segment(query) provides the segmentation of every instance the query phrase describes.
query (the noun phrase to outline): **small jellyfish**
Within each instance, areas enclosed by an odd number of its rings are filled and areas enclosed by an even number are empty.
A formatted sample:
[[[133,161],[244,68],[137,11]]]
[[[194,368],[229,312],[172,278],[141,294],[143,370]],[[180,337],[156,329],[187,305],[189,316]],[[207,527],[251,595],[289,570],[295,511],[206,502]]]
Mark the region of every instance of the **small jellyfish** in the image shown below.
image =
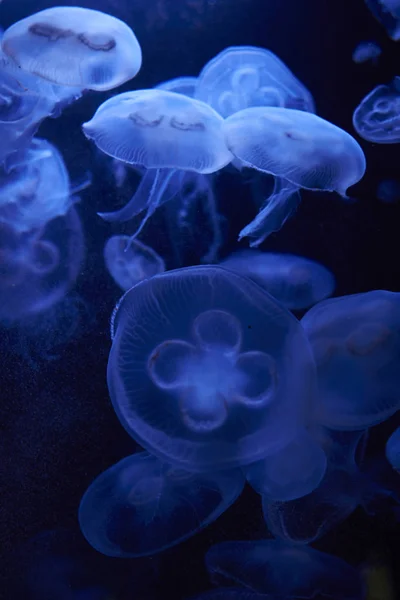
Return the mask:
[[[156,86],[155,85],[155,89],[161,89],[167,91],[178,93],[192,98],[195,97],[195,92],[198,81],[196,77],[186,76],[188,77],[180,77],[169,80],[161,83]]]
[[[335,191],[345,198],[348,187],[356,183],[363,177],[366,166],[364,153],[354,138],[342,129],[311,113],[286,108],[267,107],[246,109],[235,114],[225,120],[224,125],[226,144],[231,152],[248,166],[267,173],[286,179],[299,187],[314,190]]]
[[[380,85],[373,89],[361,102],[354,112],[353,117],[353,125],[358,134],[365,140],[376,143],[385,144],[400,143],[400,77],[395,77],[391,83],[387,85]]]
[[[226,581],[242,585],[248,590],[270,596],[276,599],[325,597],[335,600],[362,600],[364,596],[364,586],[360,573],[353,567],[338,557],[307,547],[294,545],[278,540],[262,540],[260,541],[236,541],[219,543],[211,547],[206,556],[206,565],[213,582]]]
[[[104,248],[104,258],[107,269],[118,286],[125,291],[132,287],[142,280],[152,277],[165,271],[165,262],[152,248],[136,240],[130,241],[130,237],[123,235],[116,235],[109,238]]]
[[[316,417],[319,422],[333,429],[351,430],[366,429],[387,419],[400,408],[399,386],[400,382],[400,294],[386,291],[374,291],[366,293],[353,295],[323,301],[306,313],[301,322],[311,344],[317,368],[319,395],[316,411]]]
[[[250,280],[220,267],[200,266],[170,271],[139,283],[125,294],[115,309],[112,321],[113,341],[108,364],[108,384],[113,404],[118,416],[130,435],[149,451],[169,462],[197,472],[230,468],[251,463],[277,452],[291,441],[303,427],[315,389],[314,366],[304,334],[295,318],[262,289]]]
[[[251,107],[273,106],[291,108],[315,113],[314,101],[310,93],[277,56],[270,51],[262,48],[247,46],[238,46],[225,49],[204,66],[198,78],[195,97],[207,103],[225,118],[241,110]]]
[[[365,0],[366,4],[374,16],[382,25],[386,29],[387,33],[392,40],[396,41],[400,40],[400,0]]]
[[[386,444],[386,456],[389,462],[395,470],[400,471],[400,427],[398,427],[392,434],[389,438]]]
[[[249,277],[264,288],[282,304],[291,310],[303,310],[332,295],[335,285],[335,280],[332,274],[327,268],[316,262],[306,258],[289,254],[282,254],[262,252],[249,250],[244,250],[232,254],[221,262],[222,266]]]
[[[176,545],[193,535],[217,519],[236,499],[243,489],[244,481],[240,471],[221,472],[197,475],[161,462],[146,452],[141,452],[125,458],[98,476],[89,487],[82,499],[79,510],[79,520],[81,529],[88,542],[97,550],[105,555],[119,557],[135,557],[151,555]]]
[[[378,59],[382,52],[381,47],[375,42],[367,41],[363,41],[358,44],[353,53],[352,58],[355,63],[361,63],[370,62],[376,64]]]
[[[142,59],[140,46],[132,30],[125,23],[114,17],[99,11],[78,7],[54,7],[39,12],[19,21],[11,26],[5,31],[1,41],[2,50],[8,56],[23,70],[46,80],[62,86],[70,86],[101,91],[112,89],[134,77],[140,69]]]
[[[385,179],[378,184],[377,191],[377,196],[378,200],[387,204],[392,204],[396,203],[400,201],[400,181],[395,180],[391,179]]]

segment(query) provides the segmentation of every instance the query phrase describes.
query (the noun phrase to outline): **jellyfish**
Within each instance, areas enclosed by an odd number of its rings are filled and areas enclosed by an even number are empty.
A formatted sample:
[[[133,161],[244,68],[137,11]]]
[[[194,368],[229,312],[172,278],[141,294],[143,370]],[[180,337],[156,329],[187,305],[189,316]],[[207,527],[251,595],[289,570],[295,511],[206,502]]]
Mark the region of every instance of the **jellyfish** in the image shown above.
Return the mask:
[[[99,11],[78,7],[54,7],[39,12],[19,21],[11,26],[5,31],[1,41],[2,50],[8,56],[23,70],[47,81],[63,86],[70,86],[101,91],[112,89],[133,78],[140,69],[142,60],[140,47],[135,35],[128,25],[116,18]]]
[[[373,291],[323,301],[311,309],[303,318],[301,322],[311,344],[317,366],[318,386],[319,390],[316,417],[319,422],[333,429],[351,430],[366,429],[387,419],[400,408],[399,386],[400,382],[399,360],[400,354],[400,294],[386,291]]]
[[[123,235],[116,235],[109,238],[104,248],[104,259],[108,271],[118,286],[125,291],[129,289],[144,279],[152,277],[165,271],[165,262],[152,248],[136,240],[130,241],[130,237]]]
[[[259,541],[230,541],[216,544],[206,553],[206,566],[214,582],[227,581],[235,585],[240,584],[248,590],[284,600],[288,598],[312,598],[318,595],[336,600],[362,600],[364,596],[364,587],[360,573],[353,567],[338,557],[307,547],[297,547],[279,540],[263,540]]]
[[[355,49],[353,53],[352,58],[355,63],[361,63],[370,62],[376,64],[380,55],[381,55],[382,51],[381,47],[375,42],[367,41],[363,41],[358,44]]]
[[[400,143],[400,77],[395,77],[391,83],[387,85],[380,85],[374,88],[361,102],[354,112],[353,117],[353,125],[358,134],[364,139],[371,142],[385,144]]]
[[[134,557],[152,555],[178,544],[217,519],[236,499],[243,489],[244,481],[239,470],[198,475],[162,462],[146,452],[140,452],[122,460],[108,469],[95,479],[82,498],[79,510],[79,520],[82,531],[88,542],[98,551],[109,556],[126,557]]]
[[[198,78],[195,97],[207,103],[225,118],[237,112],[250,107],[257,107],[270,106],[292,108],[315,113],[314,101],[310,93],[278,57],[266,49],[248,46],[238,46],[225,49],[205,65]]]
[[[315,390],[314,366],[305,336],[297,320],[284,308],[252,281],[220,267],[200,266],[170,271],[139,283],[125,294],[115,309],[112,321],[112,346],[109,358],[107,379],[112,401],[118,417],[130,435],[147,450],[166,461],[186,469],[199,472],[232,468],[254,462],[278,451],[294,439],[304,425]]]
[[[187,76],[185,77],[180,77],[169,80],[161,83],[157,85],[155,89],[161,89],[167,91],[178,93],[192,98],[195,97],[195,92],[198,81],[196,77]]]
[[[387,33],[392,40],[397,41],[400,39],[400,0],[365,0],[367,6],[376,19],[380,22],[387,32]]]
[[[316,262],[306,258],[289,254],[268,253],[250,250],[244,250],[232,254],[219,264],[224,267],[245,275],[252,279],[278,300],[282,304],[290,310],[303,310],[332,295],[335,285],[335,280],[332,274],[327,268]]]
[[[389,438],[386,444],[386,456],[389,462],[395,470],[400,471],[400,427],[398,427],[392,434]]]
[[[358,182],[364,174],[366,166],[364,154],[360,146],[352,136],[338,127],[311,113],[286,108],[266,107],[264,108],[250,108],[239,112],[226,119],[223,127],[227,146],[232,153],[249,167],[284,178],[299,187],[314,190],[335,191],[345,198],[348,187]]]
[[[392,204],[397,203],[400,199],[400,181],[391,179],[386,179],[381,181],[378,185],[376,193],[378,200],[387,204]]]

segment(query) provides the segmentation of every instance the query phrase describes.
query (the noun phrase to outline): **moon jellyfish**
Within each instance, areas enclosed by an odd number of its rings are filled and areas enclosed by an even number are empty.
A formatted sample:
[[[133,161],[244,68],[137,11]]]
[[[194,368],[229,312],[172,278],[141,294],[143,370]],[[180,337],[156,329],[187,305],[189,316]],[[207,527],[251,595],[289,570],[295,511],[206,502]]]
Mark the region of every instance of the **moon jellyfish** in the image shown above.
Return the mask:
[[[0,221],[9,225],[17,232],[22,233],[39,228],[55,218],[66,214],[70,208],[73,201],[70,194],[70,180],[63,160],[57,149],[45,140],[34,138],[27,149],[9,161],[7,171],[0,169]]]
[[[206,565],[214,583],[223,580],[239,584],[252,591],[268,595],[276,599],[320,597],[347,600],[361,600],[365,597],[363,582],[358,571],[340,558],[308,547],[297,547],[279,540],[262,540],[260,541],[241,541],[223,542],[215,545],[206,553]]]
[[[233,503],[242,491],[244,482],[240,470],[197,475],[161,462],[146,452],[141,452],[125,458],[107,470],[94,480],[82,498],[79,510],[79,520],[82,531],[88,542],[98,551],[109,556],[124,557],[134,557],[151,555],[171,547],[194,535],[198,531],[214,521]]]
[[[386,456],[389,462],[395,470],[400,471],[400,427],[398,427],[389,438],[386,444]]]
[[[399,386],[400,382],[399,360],[400,352],[400,294],[386,291],[373,291],[367,293],[352,295],[323,301],[308,312],[301,321],[312,347],[317,367],[319,398],[316,409],[316,417],[319,422],[330,428],[348,430],[366,429],[387,419],[400,408]]]
[[[107,269],[118,286],[125,291],[129,289],[144,279],[152,277],[165,271],[165,264],[163,259],[150,247],[136,240],[130,241],[130,237],[123,235],[116,235],[107,240],[104,250],[104,258]]]
[[[261,286],[282,304],[292,310],[301,310],[309,307],[329,296],[334,292],[335,281],[331,272],[319,263],[306,258],[289,254],[280,254],[247,250],[243,251],[235,252],[222,261],[221,265],[227,268],[249,277]]]
[[[353,61],[356,63],[372,62],[372,63],[376,64],[377,60],[381,54],[382,50],[380,46],[375,42],[367,41],[363,41],[358,44],[355,49],[352,56]]]
[[[377,195],[378,200],[388,204],[392,204],[396,203],[400,201],[400,181],[395,180],[391,179],[385,179],[378,184],[376,195]]]
[[[364,175],[366,164],[362,149],[353,137],[338,127],[311,113],[284,108],[266,107],[262,108],[249,108],[236,113],[224,121],[224,128],[226,143],[230,151],[248,166],[286,179],[299,187],[314,190],[336,191],[345,198],[347,188],[358,182]]]
[[[311,94],[278,57],[266,49],[248,46],[228,47],[205,65],[198,78],[195,97],[207,103],[225,118],[236,112],[250,107],[273,106],[292,108],[311,112],[315,112],[315,106]]]
[[[39,12],[19,21],[11,26],[5,31],[1,41],[2,50],[22,69],[46,80],[64,86],[72,86],[101,91],[112,89],[134,77],[140,69],[142,60],[140,46],[132,30],[125,23],[114,17],[99,11],[78,7],[54,7]]]
[[[380,85],[375,88],[362,100],[360,104],[355,110],[353,116],[353,125],[358,134],[365,140],[377,143],[385,144],[400,143],[400,77],[395,77],[391,83],[387,85]]]
[[[366,4],[374,16],[382,25],[386,30],[391,39],[397,42],[400,38],[400,0],[365,0]]]
[[[195,96],[195,92],[197,84],[197,78],[188,76],[186,77],[180,77],[169,80],[161,83],[156,86],[156,89],[161,89],[167,91],[178,93],[192,98]]]
[[[169,462],[197,472],[230,468],[251,463],[280,450],[292,440],[302,428],[308,412],[309,403],[315,392],[314,366],[305,336],[297,320],[271,297],[252,281],[220,267],[201,266],[174,270],[141,282],[125,294],[115,309],[112,324],[113,341],[108,364],[108,383],[112,401],[118,416],[130,435],[149,451]]]

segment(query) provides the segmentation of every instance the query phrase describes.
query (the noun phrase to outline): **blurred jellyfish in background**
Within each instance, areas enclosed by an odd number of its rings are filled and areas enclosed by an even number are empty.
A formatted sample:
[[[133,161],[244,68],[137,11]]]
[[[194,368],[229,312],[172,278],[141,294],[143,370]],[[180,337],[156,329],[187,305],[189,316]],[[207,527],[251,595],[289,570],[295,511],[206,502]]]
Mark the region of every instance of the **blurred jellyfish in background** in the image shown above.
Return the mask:
[[[395,470],[400,471],[400,427],[398,427],[392,434],[388,440],[386,444],[386,456],[388,460],[392,466]]]
[[[390,204],[397,203],[400,199],[400,181],[395,180],[391,179],[385,179],[378,184],[377,191],[377,198],[381,201],[385,203]]]
[[[141,452],[125,458],[101,474],[89,487],[82,499],[79,511],[79,520],[82,531],[89,543],[100,552],[109,556],[130,557],[152,555],[177,544],[190,537],[215,520],[236,500],[243,488],[244,480],[240,470],[199,475],[163,463],[146,452]]]
[[[352,58],[355,63],[361,63],[370,62],[373,64],[377,64],[379,58],[382,52],[381,48],[376,42],[368,41],[363,41],[358,44],[355,49],[353,53]]]
[[[118,416],[130,435],[149,451],[167,462],[198,472],[231,468],[259,460],[282,449],[303,430],[315,392],[314,366],[305,336],[297,320],[268,294],[249,279],[222,268],[202,266],[175,270],[143,281],[125,294],[115,309],[112,322],[113,342],[108,365],[108,384],[113,404]]]
[[[332,295],[335,285],[335,280],[332,274],[327,268],[316,262],[306,258],[289,254],[280,254],[248,250],[233,253],[219,264],[224,267],[249,277],[261,286],[287,308],[291,310],[303,310]]]
[[[136,240],[130,241],[129,236],[117,235],[108,239],[104,248],[104,259],[108,271],[118,286],[125,291],[129,289],[144,279],[152,277],[165,271],[165,264],[163,259],[150,247]]]
[[[213,582],[228,582],[234,585],[241,585],[248,590],[268,595],[276,599],[325,597],[336,600],[362,600],[365,596],[364,586],[359,572],[340,558],[308,547],[294,545],[278,540],[264,540],[260,541],[229,541],[213,545],[206,555],[206,565]]]
[[[374,16],[382,25],[386,30],[391,39],[397,42],[400,38],[400,0],[365,0],[366,4]]]
[[[396,76],[390,84],[377,86],[364,98],[354,112],[353,117],[353,125],[358,134],[364,139],[368,141],[383,144],[400,143],[400,77]]]

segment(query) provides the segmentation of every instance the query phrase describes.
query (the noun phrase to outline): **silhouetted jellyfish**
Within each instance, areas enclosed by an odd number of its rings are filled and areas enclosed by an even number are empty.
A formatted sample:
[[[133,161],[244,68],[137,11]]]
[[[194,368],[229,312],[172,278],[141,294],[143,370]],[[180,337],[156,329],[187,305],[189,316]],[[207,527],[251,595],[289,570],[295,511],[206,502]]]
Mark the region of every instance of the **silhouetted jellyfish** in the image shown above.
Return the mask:
[[[250,46],[238,46],[225,49],[204,66],[198,78],[195,97],[207,103],[225,118],[236,112],[250,107],[273,106],[292,108],[311,112],[315,112],[314,102],[310,93],[278,57],[269,50]]]
[[[378,59],[382,52],[381,48],[376,42],[368,41],[363,41],[358,44],[355,49],[352,56],[353,61],[356,63],[372,62],[372,63],[376,64]]]
[[[34,138],[31,143],[25,151],[16,155],[9,161],[7,170],[0,170],[0,222],[7,224],[17,232],[24,233],[44,226],[53,219],[66,214],[75,200],[71,197],[69,177],[63,160],[57,149],[46,140]]]
[[[96,478],[83,496],[79,510],[79,520],[81,529],[88,542],[98,551],[109,556],[132,557],[151,555],[171,547],[190,537],[215,520],[236,500],[243,488],[244,480],[239,470],[199,475],[194,474],[161,462],[146,452],[141,452],[123,459]]]
[[[400,39],[400,0],[365,0],[366,4],[374,16],[383,26],[392,40],[397,41]]]
[[[115,235],[108,239],[104,248],[104,259],[108,271],[118,286],[125,291],[144,279],[149,278],[165,271],[165,262],[152,248],[136,240],[130,241],[130,237],[123,235]]]
[[[193,98],[195,95],[196,86],[198,81],[196,77],[187,76],[185,77],[180,77],[169,80],[161,83],[156,86],[156,89],[161,89],[167,91],[183,94],[184,95]]]
[[[289,254],[280,254],[247,250],[243,251],[235,252],[220,263],[224,267],[249,277],[264,288],[282,304],[292,310],[301,310],[309,307],[329,296],[334,292],[335,282],[332,274],[327,268],[316,262],[306,258]]]
[[[392,434],[389,438],[386,444],[386,456],[392,467],[398,471],[400,471],[400,427],[398,427]]]
[[[0,225],[0,321],[4,324],[9,325],[46,310],[61,300],[73,285],[81,268],[84,252],[83,231],[77,214],[73,208],[64,216],[52,220],[41,229],[21,235],[7,225]]]
[[[399,386],[400,382],[400,294],[386,291],[373,291],[366,293],[347,296],[323,301],[311,309],[303,318],[301,322],[311,344],[317,367],[319,395],[316,410],[316,420],[330,428],[348,430],[366,429],[387,419],[400,408]]]
[[[108,384],[113,404],[120,420],[132,437],[148,450],[167,461],[197,472],[223,469],[248,464],[280,450],[302,430],[315,391],[314,366],[305,336],[297,320],[268,294],[249,279],[219,267],[201,266],[174,270],[141,282],[125,294],[115,309],[112,321],[113,341],[108,364]]]
[[[358,182],[364,174],[366,166],[364,153],[354,138],[342,129],[315,115],[307,112],[284,108],[264,107],[245,109],[226,119],[223,126],[227,146],[232,153],[249,167],[284,178],[300,187],[313,190],[336,191],[345,198],[347,188]]]
[[[400,199],[400,181],[389,179],[385,179],[378,184],[377,191],[377,198],[381,201],[388,204],[397,203]]]
[[[400,77],[395,77],[391,83],[386,85],[380,85],[373,89],[361,102],[354,112],[353,117],[353,125],[358,134],[365,140],[377,143],[385,144],[400,143]]]
[[[264,540],[260,541],[241,541],[223,542],[215,545],[206,553],[206,566],[214,583],[222,580],[241,585],[252,591],[269,595],[275,599],[302,598],[312,598],[318,595],[336,600],[363,600],[365,591],[361,575],[356,569],[338,557],[307,547],[297,547],[279,540]]]
[[[21,69],[56,84],[100,91],[114,88],[134,77],[140,69],[142,59],[140,46],[132,30],[123,21],[99,11],[78,7],[53,7],[34,14],[10,26],[4,33],[1,42],[3,52],[14,60]]]

